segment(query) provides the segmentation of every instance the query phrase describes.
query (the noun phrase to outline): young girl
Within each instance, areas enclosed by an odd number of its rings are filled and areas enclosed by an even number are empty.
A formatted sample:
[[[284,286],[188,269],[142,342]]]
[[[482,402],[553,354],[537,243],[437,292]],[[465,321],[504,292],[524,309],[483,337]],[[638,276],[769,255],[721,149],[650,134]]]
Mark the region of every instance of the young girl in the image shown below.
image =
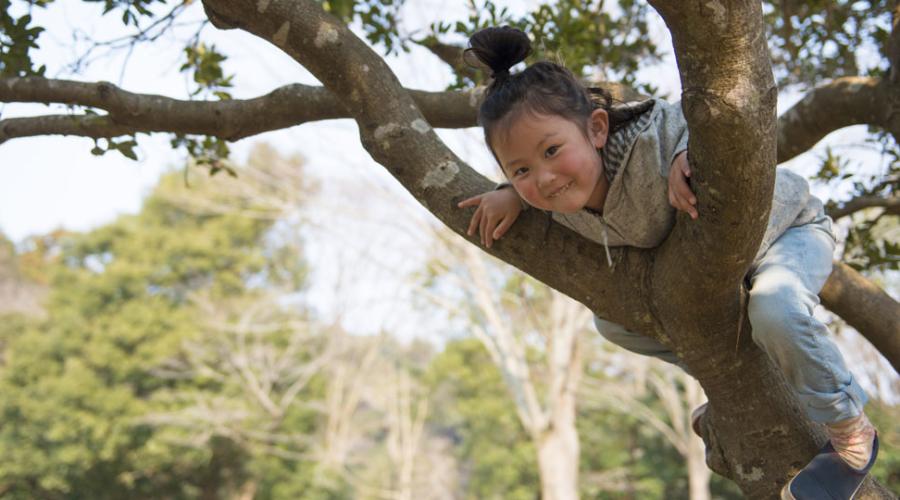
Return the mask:
[[[687,157],[687,126],[680,108],[656,99],[628,106],[612,106],[609,94],[597,89],[586,90],[567,69],[551,62],[538,62],[513,75],[508,70],[530,54],[530,43],[524,32],[506,27],[485,29],[472,36],[468,51],[494,72],[478,116],[487,144],[509,181],[488,192],[460,202],[460,208],[477,206],[467,233],[479,232],[482,244],[489,247],[507,231],[524,208],[533,207],[550,212],[555,221],[606,247],[606,259],[612,266],[608,246],[656,247],[666,238],[675,223],[675,209],[687,212],[693,220],[699,217],[695,197],[687,183],[691,173]],[[825,424],[831,442],[782,491],[783,499],[851,498],[874,463],[877,452],[877,433],[862,411],[867,397],[847,369],[837,348],[827,339],[827,328],[812,315],[820,291],[831,271],[834,236],[820,200],[810,195],[805,179],[779,168],[769,224],[760,249],[747,275],[751,285],[748,309],[753,339],[782,369],[812,420]],[[678,364],[677,357],[657,341],[600,318],[594,320],[602,336],[627,349]],[[696,419],[706,408],[700,407]]]

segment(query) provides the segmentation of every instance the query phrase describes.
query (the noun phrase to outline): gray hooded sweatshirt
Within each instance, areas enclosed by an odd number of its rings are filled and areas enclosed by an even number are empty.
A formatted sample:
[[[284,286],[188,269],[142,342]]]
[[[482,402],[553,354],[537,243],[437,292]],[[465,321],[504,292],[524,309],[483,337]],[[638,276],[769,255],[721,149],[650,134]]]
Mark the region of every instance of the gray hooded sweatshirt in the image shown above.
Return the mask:
[[[626,125],[610,135],[603,150],[604,167],[611,184],[601,214],[586,209],[573,214],[551,213],[554,220],[590,239],[606,246],[609,261],[608,246],[627,246],[652,249],[662,243],[675,224],[675,210],[668,202],[668,175],[674,157],[687,149],[688,133],[680,104],[673,105],[661,100],[652,100],[648,102],[624,105],[648,109]],[[763,255],[775,240],[789,228],[806,224],[824,218],[823,203],[810,194],[806,179],[788,170],[777,167],[772,207],[767,228],[755,261]]]

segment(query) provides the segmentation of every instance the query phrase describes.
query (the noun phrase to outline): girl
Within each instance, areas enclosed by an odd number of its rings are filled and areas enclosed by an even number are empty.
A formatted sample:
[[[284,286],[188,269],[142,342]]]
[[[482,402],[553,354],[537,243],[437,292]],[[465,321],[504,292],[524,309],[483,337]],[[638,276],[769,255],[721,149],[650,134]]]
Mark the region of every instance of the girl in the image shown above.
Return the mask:
[[[605,246],[607,262],[612,265],[608,246],[656,247],[667,237],[674,224],[676,208],[697,219],[696,199],[687,183],[691,173],[687,157],[687,126],[680,108],[656,99],[629,106],[612,106],[609,94],[597,89],[586,90],[567,69],[551,62],[539,62],[514,75],[508,69],[530,54],[530,43],[524,32],[506,27],[485,29],[472,36],[468,51],[494,72],[478,115],[487,144],[509,182],[460,203],[461,208],[477,206],[468,230],[470,236],[477,230],[485,247],[503,235],[527,206],[551,212],[552,219]],[[784,372],[812,420],[825,424],[831,442],[781,491],[784,499],[851,498],[874,463],[877,449],[877,433],[862,411],[867,397],[848,371],[838,350],[827,338],[827,328],[812,315],[821,288],[831,271],[834,236],[820,200],[810,195],[805,179],[779,168],[770,220],[763,241],[748,275],[751,288],[748,309],[754,340]],[[656,340],[629,331],[607,320],[594,318],[601,335],[627,349],[679,364],[677,357]],[[694,412],[701,419],[705,406]]]

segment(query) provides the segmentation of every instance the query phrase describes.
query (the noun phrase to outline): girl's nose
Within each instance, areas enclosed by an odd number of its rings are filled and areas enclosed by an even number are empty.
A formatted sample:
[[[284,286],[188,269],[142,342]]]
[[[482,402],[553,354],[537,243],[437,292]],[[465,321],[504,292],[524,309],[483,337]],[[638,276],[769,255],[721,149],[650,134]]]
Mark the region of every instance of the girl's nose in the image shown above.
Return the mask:
[[[552,186],[555,180],[556,175],[548,169],[544,169],[540,174],[538,178],[539,187],[543,188],[548,186]]]

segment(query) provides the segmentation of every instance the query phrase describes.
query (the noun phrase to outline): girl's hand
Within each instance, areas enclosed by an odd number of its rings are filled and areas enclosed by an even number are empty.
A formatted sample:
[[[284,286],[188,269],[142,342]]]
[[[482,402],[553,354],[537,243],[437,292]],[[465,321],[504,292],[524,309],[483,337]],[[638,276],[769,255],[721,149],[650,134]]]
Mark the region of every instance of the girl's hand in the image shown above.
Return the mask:
[[[668,198],[671,205],[678,210],[688,213],[692,219],[697,219],[698,213],[696,206],[697,200],[688,183],[688,179],[691,175],[690,166],[687,159],[687,151],[684,151],[675,157],[671,166],[668,179]]]
[[[522,203],[517,193],[510,186],[478,195],[458,203],[459,208],[478,206],[471,219],[467,234],[472,236],[477,228],[479,232],[482,245],[488,248],[492,246],[493,241],[500,239],[514,223],[522,209]]]

